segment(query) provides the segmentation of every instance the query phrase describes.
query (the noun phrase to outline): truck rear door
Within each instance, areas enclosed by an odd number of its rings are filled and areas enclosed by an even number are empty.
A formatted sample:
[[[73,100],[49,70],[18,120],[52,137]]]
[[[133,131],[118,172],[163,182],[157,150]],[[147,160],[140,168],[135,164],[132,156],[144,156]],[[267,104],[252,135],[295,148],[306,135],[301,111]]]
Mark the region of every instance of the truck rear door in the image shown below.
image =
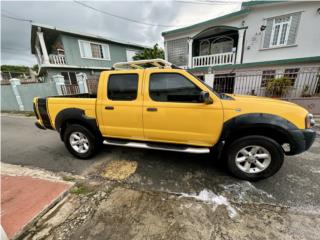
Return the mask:
[[[99,82],[97,102],[97,113],[100,131],[104,137],[110,137],[136,139],[143,139],[142,103],[143,101],[141,94],[143,70],[127,70],[121,71],[104,72],[101,76]]]

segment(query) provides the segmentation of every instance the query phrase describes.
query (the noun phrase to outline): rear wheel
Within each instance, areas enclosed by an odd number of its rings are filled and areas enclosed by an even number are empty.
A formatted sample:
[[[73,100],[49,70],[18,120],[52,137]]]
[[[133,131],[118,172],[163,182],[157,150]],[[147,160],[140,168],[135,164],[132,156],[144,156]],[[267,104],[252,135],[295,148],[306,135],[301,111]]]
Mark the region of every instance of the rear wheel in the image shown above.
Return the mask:
[[[66,147],[69,151],[72,154],[78,158],[83,159],[87,159],[93,156],[97,151],[97,147],[98,145],[94,135],[93,135],[91,131],[84,127],[84,126],[76,124],[74,124],[67,127],[64,133],[64,142]]]
[[[280,145],[272,139],[262,136],[248,136],[236,140],[228,147],[227,152],[228,152],[227,159],[228,168],[235,176],[245,180],[253,181],[269,177],[273,175],[280,169],[282,165],[284,160],[284,156],[283,151]]]

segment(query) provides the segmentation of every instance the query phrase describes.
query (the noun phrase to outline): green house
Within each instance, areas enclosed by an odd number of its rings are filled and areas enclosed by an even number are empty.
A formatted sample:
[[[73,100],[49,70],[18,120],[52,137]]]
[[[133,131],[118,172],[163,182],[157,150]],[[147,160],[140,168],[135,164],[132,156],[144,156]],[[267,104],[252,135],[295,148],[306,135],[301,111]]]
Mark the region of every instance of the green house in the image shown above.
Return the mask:
[[[56,27],[33,23],[31,29],[31,52],[36,56],[39,67],[38,77],[41,81],[46,82],[52,81],[52,76],[59,74],[64,76],[65,84],[73,85],[77,85],[76,76],[77,73],[86,73],[88,80],[98,80],[99,75],[102,70],[110,69],[114,63],[130,61],[137,52],[150,47],[127,42],[122,42],[100,36],[61,29]]]

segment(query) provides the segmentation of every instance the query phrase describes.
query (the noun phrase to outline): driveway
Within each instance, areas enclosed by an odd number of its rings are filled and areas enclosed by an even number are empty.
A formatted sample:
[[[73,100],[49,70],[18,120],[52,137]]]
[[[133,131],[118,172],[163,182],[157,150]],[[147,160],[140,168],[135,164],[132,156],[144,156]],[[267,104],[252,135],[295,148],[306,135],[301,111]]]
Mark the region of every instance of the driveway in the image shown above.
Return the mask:
[[[197,155],[149,150],[114,147],[105,147],[101,153],[91,160],[77,160],[69,154],[61,141],[57,132],[48,130],[44,131],[37,129],[34,125],[35,118],[3,114],[1,123],[2,131],[2,161],[6,163],[37,167],[56,172],[67,172],[78,175],[91,176],[100,175],[106,165],[112,161],[125,160],[137,163],[135,173],[126,179],[126,184],[138,190],[172,193],[187,195],[198,194],[202,191],[212,192],[216,194],[226,196],[230,201],[242,203],[264,203],[285,206],[304,212],[319,213],[320,205],[320,139],[318,135],[315,143],[309,151],[293,157],[287,157],[282,169],[274,176],[268,179],[253,183],[239,180],[229,175],[221,163],[213,160],[210,155]]]

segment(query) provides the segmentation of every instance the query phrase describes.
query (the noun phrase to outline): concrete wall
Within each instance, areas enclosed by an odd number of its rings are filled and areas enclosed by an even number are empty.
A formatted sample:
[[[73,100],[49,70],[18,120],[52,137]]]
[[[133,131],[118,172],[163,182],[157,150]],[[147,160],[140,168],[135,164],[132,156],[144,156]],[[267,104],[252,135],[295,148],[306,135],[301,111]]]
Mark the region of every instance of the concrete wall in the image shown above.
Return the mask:
[[[315,115],[320,115],[320,97],[308,97],[304,98],[295,98],[289,99],[287,100],[303,107],[309,111],[311,113]]]
[[[58,95],[56,88],[55,83],[34,83],[32,84],[26,84],[18,85],[17,88],[21,98],[24,107],[24,111],[33,111],[32,103],[34,97],[42,97],[53,96]],[[18,111],[19,109],[16,98],[12,90],[12,89],[11,85],[2,85],[1,88],[1,111]]]
[[[119,62],[127,61],[126,49],[142,50],[142,48],[112,43],[112,42],[93,40],[86,38],[81,38],[68,35],[62,35],[62,40],[65,51],[66,61],[68,65],[74,65],[84,67],[102,67],[111,68],[114,63]],[[81,58],[79,44],[78,39],[85,40],[109,45],[110,55],[110,60],[101,60]]]
[[[53,96],[58,95],[56,88],[55,83],[36,83],[34,84],[24,84],[17,86],[19,92],[24,106],[24,110],[27,111],[33,111],[32,103],[34,97],[42,97]]]
[[[1,111],[18,111],[19,109],[16,98],[12,90],[12,89],[11,85],[1,85]]]

